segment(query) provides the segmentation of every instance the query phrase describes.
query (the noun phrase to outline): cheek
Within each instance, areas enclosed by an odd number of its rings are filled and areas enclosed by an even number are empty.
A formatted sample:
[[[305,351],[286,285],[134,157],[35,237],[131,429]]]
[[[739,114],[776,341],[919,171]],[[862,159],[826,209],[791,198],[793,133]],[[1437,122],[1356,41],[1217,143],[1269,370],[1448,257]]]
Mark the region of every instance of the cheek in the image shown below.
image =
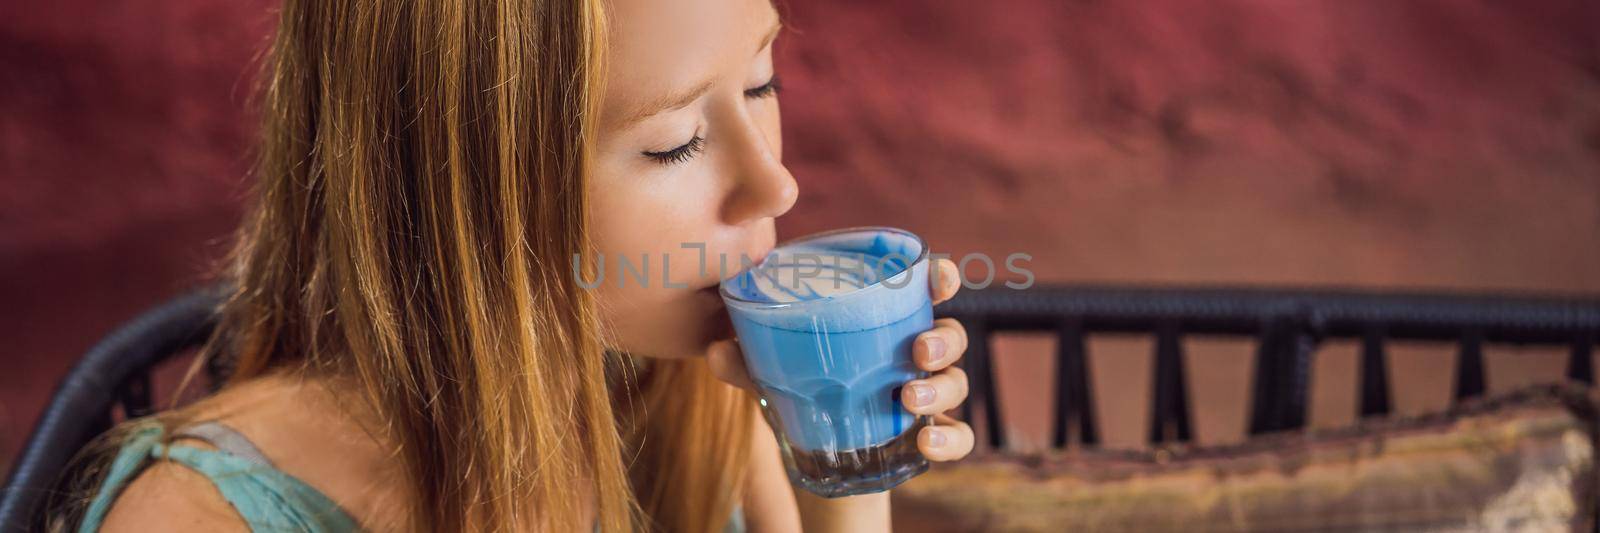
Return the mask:
[[[682,169],[660,179],[647,178],[617,180],[625,183],[598,189],[591,196],[589,219],[591,226],[591,235],[598,250],[610,257],[622,254],[637,258],[646,253],[656,262],[664,254],[677,253],[683,243],[703,242],[715,230],[717,198],[713,180],[694,169]]]
[[[711,242],[718,234],[715,178],[701,167],[689,165],[675,169],[630,169],[604,175],[597,172],[597,187],[590,188],[590,234],[604,265],[603,284],[593,289],[617,347],[641,355],[667,355],[692,352],[712,309],[696,291],[717,281],[716,260],[710,259],[702,276],[701,249],[683,246],[703,244],[714,259],[719,243]]]
[[[672,228],[685,225],[693,215],[681,206],[701,194],[692,176],[684,176],[629,152],[604,158],[597,165],[588,190],[588,216],[590,237],[598,249],[605,254],[656,252],[663,238],[671,236]]]
[[[783,147],[780,106],[777,98],[773,98],[767,111],[757,116],[756,119],[775,157],[782,161]]]

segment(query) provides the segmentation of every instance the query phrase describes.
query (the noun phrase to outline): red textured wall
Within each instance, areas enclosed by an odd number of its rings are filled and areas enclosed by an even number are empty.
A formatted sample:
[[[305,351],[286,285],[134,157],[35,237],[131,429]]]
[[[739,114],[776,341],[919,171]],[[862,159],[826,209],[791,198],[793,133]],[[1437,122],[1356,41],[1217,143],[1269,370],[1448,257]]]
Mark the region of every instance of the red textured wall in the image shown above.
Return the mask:
[[[930,233],[948,248],[1024,249],[1037,255],[1036,265],[1056,279],[1369,283],[1530,288],[1600,288],[1600,46],[1600,4],[1579,0],[1504,2],[1448,0],[1380,1],[1162,0],[1134,2],[1008,2],[1012,9],[975,10],[961,2],[833,2],[828,10],[795,3],[787,73],[793,81],[785,109],[791,161],[805,192],[790,229],[893,220]]]
[[[1432,0],[1180,1],[1117,2],[1017,0],[980,9],[970,2],[812,0],[785,5],[791,32],[780,50],[789,162],[802,184],[802,200],[779,230],[788,235],[845,225],[888,224],[914,229],[948,252],[1028,253],[1041,280],[1296,283],[1600,292],[1600,4],[1583,0]],[[253,58],[271,29],[271,2],[65,1],[0,4],[0,369],[0,461],[14,453],[53,385],[78,354],[114,324],[192,284],[223,248],[220,240],[237,220],[251,132],[246,106]],[[1191,370],[1201,389],[1246,389],[1209,364]],[[1096,369],[1101,379],[1137,377],[1142,367],[1110,361]],[[1248,360],[1224,354],[1205,361],[1239,369]],[[1039,352],[1037,339],[1020,339],[1016,353]]]
[[[251,133],[244,109],[250,86],[251,59],[272,28],[268,2],[183,2],[156,0],[101,2],[75,0],[59,2],[0,2],[0,369],[0,458],[7,466],[56,383],[79,354],[110,329],[145,308],[191,286],[225,247],[222,239],[237,221]]]

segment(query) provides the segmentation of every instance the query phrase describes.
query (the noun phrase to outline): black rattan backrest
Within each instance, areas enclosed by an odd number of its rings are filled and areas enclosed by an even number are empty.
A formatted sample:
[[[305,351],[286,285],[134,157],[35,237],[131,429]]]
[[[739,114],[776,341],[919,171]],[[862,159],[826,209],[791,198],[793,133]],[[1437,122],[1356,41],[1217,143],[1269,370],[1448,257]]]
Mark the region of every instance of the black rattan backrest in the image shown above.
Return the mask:
[[[1258,341],[1249,425],[1252,435],[1305,427],[1313,356],[1319,343],[1331,339],[1359,339],[1362,344],[1359,410],[1362,416],[1386,414],[1390,407],[1385,345],[1388,340],[1424,340],[1456,342],[1460,345],[1454,391],[1457,400],[1484,392],[1483,343],[1562,345],[1571,349],[1567,377],[1587,383],[1595,382],[1590,357],[1600,330],[1600,299],[1384,293],[1354,291],[1211,288],[1128,288],[1084,286],[970,291],[937,308],[937,314],[962,319],[971,341],[964,364],[972,383],[972,396],[965,408],[967,420],[983,419],[987,443],[996,449],[1005,445],[992,373],[990,343],[993,333],[1007,331],[1053,331],[1058,336],[1058,349],[1053,446],[1066,447],[1073,425],[1079,442],[1090,446],[1098,443],[1084,338],[1095,333],[1130,333],[1156,336],[1150,442],[1190,441],[1192,421],[1182,360],[1182,338],[1187,335],[1247,337]]]
[[[220,288],[211,288],[190,293],[170,301],[141,315],[110,334],[89,350],[61,383],[45,409],[13,467],[0,498],[0,529],[7,533],[41,530],[35,512],[46,501],[72,456],[93,438],[110,427],[114,409],[120,405],[128,417],[143,416],[151,411],[150,374],[157,364],[205,341],[214,326],[214,310],[222,295]]]
[[[1487,342],[1570,346],[1569,378],[1593,384],[1590,356],[1600,329],[1600,300],[1322,291],[1084,287],[1037,287],[1026,290],[968,291],[937,308],[937,314],[962,319],[971,342],[964,364],[972,381],[972,396],[965,408],[968,420],[1000,421],[990,356],[993,333],[1009,331],[1053,331],[1059,337],[1053,444],[1066,446],[1070,427],[1076,426],[1077,440],[1089,446],[1098,443],[1087,362],[1086,337],[1097,333],[1137,333],[1157,337],[1150,442],[1189,441],[1192,431],[1182,359],[1184,335],[1218,335],[1256,338],[1258,345],[1250,426],[1251,433],[1298,429],[1305,425],[1312,355],[1320,342],[1337,337],[1362,340],[1361,415],[1387,414],[1390,394],[1383,347],[1389,339],[1451,340],[1460,344],[1455,393],[1458,399],[1484,392],[1482,345]],[[96,344],[63,380],[18,459],[0,499],[0,524],[5,532],[37,530],[31,519],[73,454],[111,424],[113,410],[120,406],[129,417],[150,413],[150,372],[162,361],[202,342],[210,333],[223,288],[214,287],[188,294],[143,314]],[[986,423],[986,442],[997,449],[1005,445],[999,423]]]

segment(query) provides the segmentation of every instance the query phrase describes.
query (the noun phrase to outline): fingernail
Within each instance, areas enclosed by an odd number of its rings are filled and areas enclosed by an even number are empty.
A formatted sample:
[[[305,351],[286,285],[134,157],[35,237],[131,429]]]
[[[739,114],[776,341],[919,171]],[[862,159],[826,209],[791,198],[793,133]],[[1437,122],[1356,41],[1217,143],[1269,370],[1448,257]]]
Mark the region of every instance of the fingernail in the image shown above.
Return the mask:
[[[915,384],[910,386],[912,394],[912,403],[914,407],[920,407],[932,404],[936,395],[935,389],[929,385],[923,384]]]
[[[932,364],[942,360],[946,351],[946,343],[940,336],[928,336],[923,339],[927,359],[924,364]]]
[[[935,430],[930,431],[928,435],[928,445],[933,448],[940,448],[945,446],[947,442],[947,437],[942,430],[933,429]]]

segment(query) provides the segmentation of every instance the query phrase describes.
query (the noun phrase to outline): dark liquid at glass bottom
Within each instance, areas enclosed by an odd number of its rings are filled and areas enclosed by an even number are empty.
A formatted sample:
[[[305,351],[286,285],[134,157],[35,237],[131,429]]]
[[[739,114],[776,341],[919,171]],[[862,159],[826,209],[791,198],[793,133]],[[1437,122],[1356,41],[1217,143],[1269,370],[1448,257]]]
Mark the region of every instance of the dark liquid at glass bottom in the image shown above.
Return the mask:
[[[805,450],[791,447],[779,432],[779,443],[782,449],[786,468],[793,483],[817,495],[832,498],[881,492],[888,490],[926,471],[930,465],[917,448],[916,441],[919,430],[927,424],[927,417],[918,417],[917,422],[896,438],[878,446],[833,452]]]

